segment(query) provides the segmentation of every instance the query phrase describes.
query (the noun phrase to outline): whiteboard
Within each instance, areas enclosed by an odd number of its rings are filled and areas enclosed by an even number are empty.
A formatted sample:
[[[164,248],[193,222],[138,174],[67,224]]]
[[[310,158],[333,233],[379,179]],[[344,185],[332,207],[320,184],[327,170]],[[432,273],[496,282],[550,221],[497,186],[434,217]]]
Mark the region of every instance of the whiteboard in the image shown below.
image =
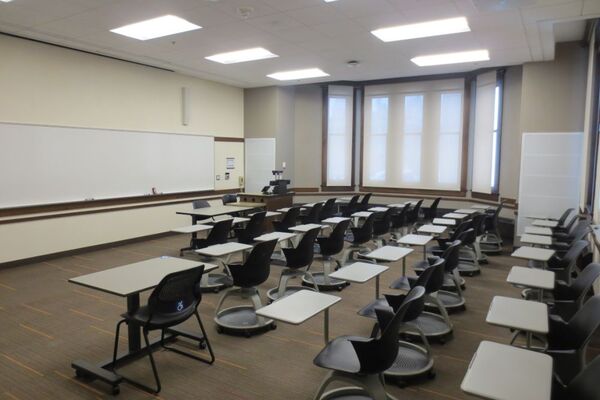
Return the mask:
[[[0,208],[97,199],[115,198],[150,194],[154,186],[158,192],[167,193],[208,190],[214,189],[214,139],[210,137],[190,135],[61,127],[0,123]]]
[[[276,142],[274,138],[258,138],[254,139],[248,138],[245,141],[245,175],[246,173],[245,191],[249,193],[260,193],[263,187],[269,185],[269,181],[274,179],[272,172],[275,168],[276,160],[275,154],[276,148]]]
[[[566,133],[524,133],[522,139],[522,148],[519,190],[519,203],[517,229],[517,235],[521,235],[525,227],[533,221],[527,216],[544,216],[558,218],[568,207],[578,209],[580,202],[580,193],[583,146],[583,132],[568,132]]]

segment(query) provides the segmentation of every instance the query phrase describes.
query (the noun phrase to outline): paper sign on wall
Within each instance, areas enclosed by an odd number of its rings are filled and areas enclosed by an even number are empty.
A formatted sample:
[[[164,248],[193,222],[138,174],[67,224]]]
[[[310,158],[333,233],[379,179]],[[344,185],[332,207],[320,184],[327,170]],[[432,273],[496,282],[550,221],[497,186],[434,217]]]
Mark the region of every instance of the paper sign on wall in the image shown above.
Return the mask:
[[[226,160],[226,169],[235,169],[235,158],[233,157],[227,157]]]

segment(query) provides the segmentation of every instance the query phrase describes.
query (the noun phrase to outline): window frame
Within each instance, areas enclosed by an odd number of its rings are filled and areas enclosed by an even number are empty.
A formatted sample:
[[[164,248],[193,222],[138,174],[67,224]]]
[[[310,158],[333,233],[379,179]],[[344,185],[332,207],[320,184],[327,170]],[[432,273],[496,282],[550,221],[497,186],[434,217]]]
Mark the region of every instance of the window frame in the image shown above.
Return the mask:
[[[328,147],[329,125],[329,84],[325,84],[321,86],[322,92],[322,142],[321,187],[321,191],[354,191],[355,185],[355,161],[356,146],[357,118],[356,108],[357,100],[357,94],[358,88],[353,85],[345,85],[341,84],[336,86],[351,86],[353,90],[351,107],[352,113],[351,119],[352,123],[351,132],[351,158],[350,179],[351,183],[350,186],[331,186],[327,185],[328,179]]]
[[[491,188],[491,193],[484,193],[473,191],[471,191],[471,196],[474,198],[486,200],[498,201],[500,193],[500,180],[502,136],[504,101],[504,85],[506,69],[503,68],[496,71],[496,87],[498,91],[498,118],[497,129],[494,131],[496,135],[495,162],[491,170],[495,172],[494,177],[494,184]]]

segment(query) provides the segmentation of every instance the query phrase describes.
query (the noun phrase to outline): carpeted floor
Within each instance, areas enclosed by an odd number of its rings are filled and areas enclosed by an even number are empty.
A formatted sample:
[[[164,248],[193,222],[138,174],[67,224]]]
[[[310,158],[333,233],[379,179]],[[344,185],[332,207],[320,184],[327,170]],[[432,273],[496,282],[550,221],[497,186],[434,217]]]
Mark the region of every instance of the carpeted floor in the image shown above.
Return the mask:
[[[75,359],[100,361],[109,357],[112,351],[115,324],[125,308],[125,299],[67,283],[69,278],[162,255],[178,256],[178,248],[187,245],[188,237],[182,235],[141,242],[38,263],[0,270],[0,399],[97,399],[110,398],[108,387],[99,382],[88,384],[75,378],[69,363]],[[298,327],[278,322],[276,330],[248,339],[217,334],[213,320],[214,310],[219,294],[205,294],[199,309],[217,358],[215,365],[209,366],[171,352],[160,351],[156,353],[157,366],[164,387],[158,398],[171,400],[198,399],[266,400],[277,399],[311,399],[326,371],[313,365],[312,360],[323,346],[323,316],[319,315]],[[471,398],[460,391],[460,384],[472,356],[480,341],[485,340],[507,343],[510,337],[509,330],[485,324],[485,318],[492,296],[499,295],[518,297],[520,292],[505,282],[510,265],[524,264],[505,255],[491,257],[480,276],[467,279],[467,311],[451,316],[454,326],[454,338],[444,345],[433,344],[437,377],[405,388],[389,385],[389,391],[399,399],[414,400],[438,400]],[[369,335],[373,323],[355,312],[374,298],[374,280],[363,285],[353,284],[341,292],[333,292],[343,300],[331,309],[331,337],[346,334]],[[151,370],[146,358],[126,367],[127,372],[151,383]],[[156,397],[122,383],[120,399],[144,399]],[[393,292],[387,288],[390,282],[401,274],[401,265],[397,262],[381,278],[382,293]],[[264,300],[264,291],[277,285],[280,267],[273,266],[269,280],[261,287]],[[408,259],[409,266],[423,256],[417,249]],[[589,354],[594,355],[600,351],[595,340]],[[122,334],[122,345],[126,347],[126,337]],[[315,262],[313,269],[318,270],[321,266]]]

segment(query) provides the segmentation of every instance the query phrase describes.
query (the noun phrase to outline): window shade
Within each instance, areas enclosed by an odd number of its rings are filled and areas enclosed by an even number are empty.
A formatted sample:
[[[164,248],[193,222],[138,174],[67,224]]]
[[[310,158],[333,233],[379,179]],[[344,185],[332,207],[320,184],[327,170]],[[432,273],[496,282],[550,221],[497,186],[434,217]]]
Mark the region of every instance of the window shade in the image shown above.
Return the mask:
[[[352,126],[353,116],[353,88],[344,86],[329,86],[328,95],[328,114],[327,137],[327,186],[350,186],[352,179],[352,136],[353,130]]]
[[[461,181],[464,79],[453,79],[384,85],[373,85],[365,87],[363,155],[363,186],[454,190],[459,190]]]
[[[478,75],[476,81],[474,134],[473,151],[472,178],[472,191],[480,193],[492,194],[495,184],[496,149],[497,131],[498,126],[497,115],[497,88],[496,70],[488,73]]]

